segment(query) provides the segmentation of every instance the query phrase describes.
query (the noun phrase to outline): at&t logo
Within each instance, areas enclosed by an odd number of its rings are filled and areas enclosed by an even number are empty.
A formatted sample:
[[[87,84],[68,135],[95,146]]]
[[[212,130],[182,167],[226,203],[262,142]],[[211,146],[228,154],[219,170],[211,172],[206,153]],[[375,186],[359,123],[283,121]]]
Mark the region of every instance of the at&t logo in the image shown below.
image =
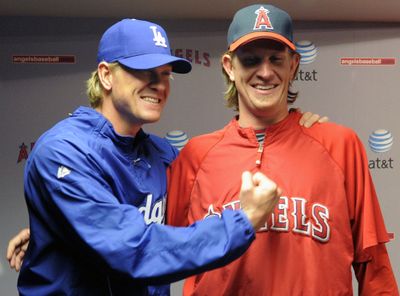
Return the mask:
[[[187,134],[183,131],[179,130],[172,130],[174,131],[170,131],[166,134],[165,139],[167,139],[170,144],[179,150],[181,150],[187,143],[189,139]]]
[[[302,41],[295,42],[296,47],[296,51],[300,54],[300,65],[305,65],[310,64],[314,62],[317,56],[317,48],[313,42],[306,40],[304,40]],[[295,80],[300,81],[318,81],[317,74],[318,74],[316,70],[314,69],[310,71],[306,71],[302,69],[299,69],[299,70],[295,79]]]
[[[369,137],[368,142],[370,150],[378,154],[384,153],[390,151],[392,147],[393,143],[393,138],[392,134],[388,131],[384,129],[380,129],[373,132]],[[394,169],[394,161],[390,156],[388,159],[378,157],[374,160],[369,160],[369,169]]]

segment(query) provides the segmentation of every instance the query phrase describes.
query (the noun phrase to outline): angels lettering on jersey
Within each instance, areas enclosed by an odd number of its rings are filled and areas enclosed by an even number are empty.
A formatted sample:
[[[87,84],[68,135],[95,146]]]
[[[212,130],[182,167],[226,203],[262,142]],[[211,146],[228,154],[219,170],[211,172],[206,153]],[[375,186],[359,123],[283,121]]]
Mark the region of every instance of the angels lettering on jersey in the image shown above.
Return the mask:
[[[282,196],[271,217],[259,231],[260,232],[274,231],[275,232],[291,232],[310,237],[320,242],[325,243],[330,240],[329,208],[319,203],[310,204],[305,198],[297,197],[290,197]],[[225,209],[240,210],[240,201],[236,200],[223,205],[222,208]],[[205,214],[204,219],[210,216],[220,215],[216,206],[210,204],[207,214]]]

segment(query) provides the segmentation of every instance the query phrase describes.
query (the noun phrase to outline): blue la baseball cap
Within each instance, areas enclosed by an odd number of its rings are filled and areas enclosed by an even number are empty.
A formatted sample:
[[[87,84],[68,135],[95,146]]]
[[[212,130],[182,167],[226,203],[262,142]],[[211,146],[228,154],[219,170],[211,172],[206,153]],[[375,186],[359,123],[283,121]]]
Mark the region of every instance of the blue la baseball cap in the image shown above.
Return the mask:
[[[280,42],[286,45],[293,50],[296,50],[293,40],[293,31],[292,20],[288,13],[281,9],[272,5],[266,4],[255,4],[242,8],[236,12],[228,30],[227,41],[229,50],[234,51],[240,46],[258,39],[272,39]]]
[[[117,62],[129,68],[139,70],[144,70],[153,68],[168,64],[171,64],[173,72],[180,73],[186,73],[190,72],[192,67],[190,61],[172,55],[168,39],[165,30],[157,24],[142,20],[132,19],[123,19],[107,29],[100,40],[97,57],[97,62],[105,61],[108,62]]]

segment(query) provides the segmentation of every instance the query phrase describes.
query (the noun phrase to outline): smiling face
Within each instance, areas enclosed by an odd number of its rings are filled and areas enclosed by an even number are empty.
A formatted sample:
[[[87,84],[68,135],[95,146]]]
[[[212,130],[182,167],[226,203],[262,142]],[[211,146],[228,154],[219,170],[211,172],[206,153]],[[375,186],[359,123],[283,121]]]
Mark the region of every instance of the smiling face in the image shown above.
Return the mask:
[[[224,55],[222,60],[223,66],[230,79],[234,82],[238,93],[239,113],[239,124],[243,127],[263,128],[267,126],[278,122],[285,118],[288,113],[287,98],[290,81],[293,79],[299,62],[299,55],[289,52],[288,47],[274,40],[260,39],[241,46],[236,50],[232,56],[228,55]]]
[[[113,125],[114,129],[119,133],[123,135],[135,135],[143,124],[155,122],[159,120],[170,91],[170,79],[172,67],[168,65],[161,66],[153,69],[145,70],[133,70],[122,66],[118,66],[113,69],[109,69],[107,63],[103,65],[99,64],[99,76],[105,90],[105,94],[102,104],[98,109]]]

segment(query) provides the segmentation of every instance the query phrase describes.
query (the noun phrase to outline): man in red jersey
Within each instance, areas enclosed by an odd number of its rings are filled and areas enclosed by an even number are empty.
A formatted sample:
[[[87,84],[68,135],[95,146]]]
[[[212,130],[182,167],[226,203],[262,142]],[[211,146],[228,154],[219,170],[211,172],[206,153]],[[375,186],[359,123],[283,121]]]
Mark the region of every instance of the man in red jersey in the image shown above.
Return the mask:
[[[399,295],[385,245],[389,240],[378,201],[368,168],[368,161],[362,144],[355,133],[348,128],[331,123],[317,124],[309,129],[297,125],[300,115],[296,112],[288,112],[288,97],[295,98],[297,94],[289,90],[299,65],[299,56],[293,42],[291,17],[284,11],[271,5],[258,4],[246,7],[236,12],[228,32],[228,50],[222,57],[221,61],[227,84],[225,96],[228,106],[238,110],[238,115],[221,130],[194,138],[188,143],[172,166],[169,177],[168,211],[167,220],[171,225],[184,226],[211,216],[220,215],[223,210],[241,208],[237,198],[240,187],[239,172],[246,170],[253,172],[263,172],[279,184],[283,192],[272,216],[257,233],[255,242],[242,257],[224,267],[194,276],[186,280],[184,287],[184,295],[270,295],[278,296],[315,295],[353,295],[351,266],[357,276],[359,295]]]

